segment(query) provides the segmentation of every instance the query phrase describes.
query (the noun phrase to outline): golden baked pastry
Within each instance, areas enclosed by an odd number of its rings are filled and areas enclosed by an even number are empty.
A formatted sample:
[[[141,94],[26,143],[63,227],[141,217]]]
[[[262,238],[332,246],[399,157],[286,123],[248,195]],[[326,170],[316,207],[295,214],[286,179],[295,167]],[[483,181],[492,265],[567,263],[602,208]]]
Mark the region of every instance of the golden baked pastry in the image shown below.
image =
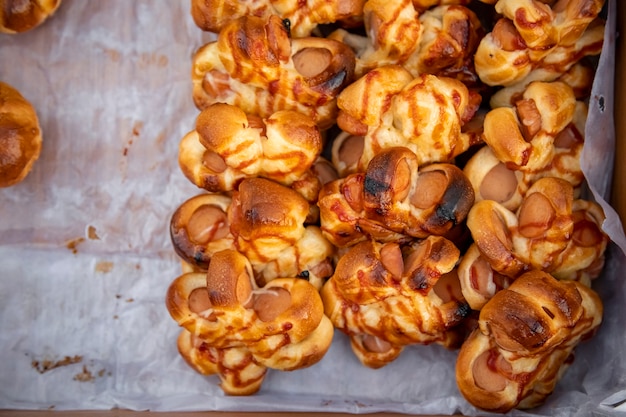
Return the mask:
[[[33,165],[40,155],[42,144],[42,136],[38,118],[35,110],[31,103],[22,96],[19,91],[8,84],[0,82],[0,187],[9,187],[21,182],[31,170]]]
[[[61,0],[0,0],[0,32],[11,34],[15,34],[28,31],[38,26],[55,13],[61,3]]]
[[[476,201],[487,199],[495,201],[509,210],[514,211],[518,208],[529,187],[539,178],[552,177],[563,179],[567,181],[572,185],[575,199],[580,196],[584,177],[580,164],[580,157],[584,143],[584,134],[587,115],[587,104],[577,100],[571,122],[555,135],[551,145],[552,155],[542,168],[530,169],[526,166],[518,167],[513,164],[498,159],[492,149],[488,146],[484,146],[472,155],[465,165],[463,171],[473,185]],[[531,152],[541,152],[540,148],[532,146],[532,141],[530,145]],[[504,140],[505,135],[501,132],[495,131]],[[498,147],[505,145],[504,141],[499,142]],[[509,153],[506,157],[513,155]],[[540,156],[537,160],[544,158]]]
[[[263,374],[263,367],[284,370],[295,370],[310,366],[318,362],[329,348],[333,334],[332,322],[324,315],[324,307],[318,291],[308,281],[297,278],[276,278],[260,289],[254,280],[252,268],[246,257],[233,250],[224,250],[213,255],[207,273],[191,273],[183,274],[171,283],[166,296],[166,305],[173,319],[189,333],[180,334],[179,348],[187,361],[203,374],[220,373],[222,378],[233,368],[250,375],[244,379],[252,382],[241,391],[231,389],[233,382],[222,386],[227,393],[249,394],[257,389]]]
[[[596,19],[604,4],[604,0],[574,0],[566,2],[557,2],[553,7],[541,1],[525,0],[498,0],[495,4],[495,11],[502,16],[496,23],[491,32],[482,38],[475,55],[475,66],[480,79],[487,84],[508,86],[519,83],[528,84],[525,80],[546,81],[554,80],[585,56],[600,54],[603,41],[604,23]]]
[[[363,136],[363,148],[355,169],[359,172],[363,172],[372,158],[383,149],[395,146],[404,146],[414,152],[420,165],[435,162],[448,162],[469,148],[473,135],[462,132],[462,126],[471,120],[478,108],[480,96],[471,93],[464,84],[455,79],[427,74],[421,75],[414,79],[408,71],[398,66],[387,66],[374,69],[343,90],[338,98],[339,113],[337,123],[342,130],[354,136]],[[350,153],[350,150],[342,152],[338,144],[338,149],[333,155],[333,163],[342,154]],[[337,169],[341,176],[351,172],[342,172],[340,163]]]
[[[394,147],[383,150],[371,160],[365,173],[352,174],[347,177],[331,182],[322,188],[319,200],[321,228],[330,241],[339,246],[348,246],[369,238],[381,241],[405,241],[414,238],[424,238],[430,235],[445,235],[456,225],[462,223],[474,202],[474,195],[469,181],[457,166],[450,164],[430,164],[418,170],[417,157],[408,148]]]
[[[327,129],[334,123],[337,111],[336,98],[340,91],[353,80],[355,60],[353,51],[342,43],[334,40],[314,37],[290,38],[282,20],[274,15],[267,19],[251,16],[244,16],[227,24],[219,33],[217,41],[208,43],[197,50],[194,56],[192,66],[193,98],[197,108],[203,109],[216,102],[222,102],[240,107],[245,113],[267,117],[279,110],[294,110],[311,117],[321,129]]]
[[[288,0],[191,0],[191,14],[196,25],[206,31],[218,33],[228,23],[243,16],[255,16],[263,18],[267,18],[273,14],[289,21],[290,33],[295,38],[310,36],[319,24],[328,24],[362,17],[364,0],[354,0],[331,2],[320,0],[310,0],[304,1]]]
[[[572,89],[563,82],[532,82],[525,90],[521,98],[515,102],[515,107],[501,107],[493,109],[485,115],[483,139],[491,148],[498,159],[508,166],[527,171],[535,171],[546,167],[552,159],[554,152],[554,143],[556,136],[568,126],[573,120],[576,108],[576,99]]]
[[[326,314],[337,328],[350,336],[353,350],[360,361],[368,367],[378,368],[395,359],[406,345],[436,343],[451,347],[458,343],[457,334],[450,330],[470,312],[463,300],[452,297],[448,291],[449,285],[437,285],[440,279],[454,268],[460,253],[454,244],[442,237],[430,236],[424,240],[401,246],[396,243],[381,243],[369,240],[354,245],[340,258],[333,276],[326,282],[321,292]]]
[[[475,406],[484,410],[503,413],[515,408],[525,409],[539,406],[550,395],[572,359],[572,353],[579,342],[593,334],[601,322],[603,311],[601,300],[595,292],[578,282],[558,281],[543,271],[530,271],[515,280],[508,288],[497,293],[481,310],[479,318],[479,329],[475,330],[463,344],[459,352],[456,365],[456,379],[460,391],[467,400]]]
[[[479,80],[474,69],[473,56],[484,33],[479,20],[475,13],[466,7],[458,5],[441,5],[428,9],[420,8],[415,3],[408,0],[393,2],[381,0],[369,0],[363,8],[366,37],[339,28],[329,35],[329,38],[338,40],[350,46],[356,53],[356,72],[357,79],[378,66],[401,65],[415,77],[421,74],[429,74],[455,78],[469,84],[474,84]]]
[[[318,288],[332,273],[333,269],[331,263],[335,251],[333,245],[322,235],[317,226],[304,224],[309,212],[309,205],[303,197],[293,190],[272,181],[260,178],[250,178],[243,181],[232,197],[232,202],[228,215],[231,231],[234,237],[235,248],[249,260],[257,274],[261,285],[277,276],[303,276]]]
[[[179,335],[177,342],[178,351],[188,365],[201,375],[218,375],[221,381],[220,387],[227,395],[252,395],[260,389],[267,373],[268,368],[259,364],[246,346],[239,346],[223,348],[215,348],[190,332],[183,329]]]
[[[601,209],[596,203],[588,202],[583,203],[574,199],[572,186],[567,181],[547,176],[538,180],[530,187],[518,209],[514,213],[492,200],[483,200],[474,204],[467,217],[467,225],[481,254],[494,270],[501,274],[514,278],[526,271],[532,269],[542,270],[560,278],[581,279],[588,282],[587,273],[596,274],[600,272],[595,267],[602,264],[603,255],[607,242],[601,227],[604,215]],[[575,262],[575,257],[581,257]]]
[[[231,204],[231,198],[225,195],[203,193],[190,198],[181,204],[175,211],[170,220],[170,237],[175,251],[182,260],[194,270],[207,270],[211,257],[218,251],[234,248],[234,238],[231,232],[227,213]]]
[[[238,107],[222,103],[215,103],[204,109],[197,118],[195,129],[184,137],[179,146],[179,164],[184,175],[197,186],[212,192],[233,191],[244,178],[257,177],[267,178],[285,185],[290,185],[304,177],[316,162],[322,150],[322,137],[316,124],[308,117],[291,110],[278,111],[264,119],[246,114]]]
[[[423,29],[419,19],[419,15],[410,0],[404,0],[391,2],[383,0],[368,0],[365,4],[363,10],[363,17],[365,36],[352,33],[344,29],[338,29],[329,34],[328,38],[337,40],[351,47],[355,51],[356,59],[355,72],[357,79],[373,69],[381,66],[400,65],[407,61],[413,52],[417,49]]]

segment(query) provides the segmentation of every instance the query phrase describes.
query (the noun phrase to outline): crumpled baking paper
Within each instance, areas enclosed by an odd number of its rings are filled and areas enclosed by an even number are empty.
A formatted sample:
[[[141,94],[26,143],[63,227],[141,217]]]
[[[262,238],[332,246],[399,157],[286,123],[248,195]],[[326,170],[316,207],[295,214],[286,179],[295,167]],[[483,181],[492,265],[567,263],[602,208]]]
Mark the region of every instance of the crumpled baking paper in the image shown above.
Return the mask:
[[[269,371],[260,393],[249,397],[228,397],[222,393],[216,376],[204,377],[191,370],[177,353],[175,343],[179,330],[164,306],[164,296],[171,281],[180,274],[180,264],[171,247],[168,231],[170,215],[180,203],[200,191],[182,176],[177,161],[178,142],[193,126],[198,112],[191,99],[191,58],[194,51],[212,37],[195,26],[189,13],[190,1],[110,0],[105,2],[64,0],[56,14],[37,29],[18,35],[0,35],[0,79],[16,87],[37,109],[44,137],[42,155],[27,178],[20,185],[0,190],[0,409],[125,409],[161,411],[205,410],[240,411],[264,410],[369,413],[382,411],[417,414],[481,414],[459,395],[454,376],[456,353],[437,346],[408,347],[397,360],[378,371],[363,367],[353,355],[346,338],[337,331],[329,352],[316,366],[292,372]],[[513,411],[510,415],[617,415],[626,408],[626,363],[623,359],[626,288],[624,277],[626,241],[619,217],[606,203],[606,228],[615,243],[610,246],[605,274],[593,284],[605,302],[605,320],[597,335],[577,348],[576,359],[544,406],[527,412]],[[605,46],[593,94],[584,163],[592,195],[601,202],[609,196],[613,151],[613,77],[615,30],[615,1],[611,1]]]

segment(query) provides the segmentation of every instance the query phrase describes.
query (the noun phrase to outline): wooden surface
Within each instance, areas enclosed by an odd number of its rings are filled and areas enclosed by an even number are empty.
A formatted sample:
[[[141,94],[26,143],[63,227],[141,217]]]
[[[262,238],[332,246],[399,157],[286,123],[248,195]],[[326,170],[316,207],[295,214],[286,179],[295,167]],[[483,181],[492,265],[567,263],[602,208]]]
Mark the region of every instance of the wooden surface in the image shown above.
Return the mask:
[[[145,412],[137,412],[122,410],[100,411],[73,411],[69,412],[45,411],[4,411],[0,410],[0,417],[40,417],[44,416],[61,415],[71,417],[128,417],[141,415],[145,415]],[[296,417],[319,417],[320,413],[314,413],[310,412],[304,413],[288,413],[228,412],[160,412],[155,414],[159,417],[248,417],[268,417],[272,416],[283,417],[293,416]],[[354,417],[354,414],[340,413],[324,413],[323,417]],[[390,417],[399,417],[404,415],[389,413],[374,413],[367,416]],[[433,415],[423,415],[422,417],[442,417]]]
[[[626,40],[624,39],[626,34],[622,32],[616,39],[616,69],[615,106],[614,110],[616,129],[616,147],[613,185],[611,202],[613,206],[619,214],[623,225],[626,225],[626,113]],[[626,4],[622,1],[618,1],[617,27],[624,28],[626,23]]]

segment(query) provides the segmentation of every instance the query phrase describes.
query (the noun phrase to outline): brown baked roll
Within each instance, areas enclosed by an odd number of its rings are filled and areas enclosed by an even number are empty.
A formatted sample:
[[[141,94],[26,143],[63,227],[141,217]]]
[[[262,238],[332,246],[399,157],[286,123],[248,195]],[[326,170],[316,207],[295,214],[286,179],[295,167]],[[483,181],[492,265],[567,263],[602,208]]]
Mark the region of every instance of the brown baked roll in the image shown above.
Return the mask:
[[[573,202],[573,189],[568,182],[555,178],[543,178],[534,183],[528,191],[518,210],[514,213],[492,200],[485,200],[475,203],[467,216],[467,225],[481,253],[493,268],[500,273],[514,278],[527,270],[536,268],[549,272],[555,269],[559,253],[564,250],[570,240],[573,230],[572,206]]]
[[[259,177],[271,179],[285,185],[290,185],[307,175],[321,153],[323,144],[319,129],[310,118],[294,111],[278,111],[264,119],[251,115],[247,115],[238,107],[222,103],[215,103],[203,110],[196,119],[195,130],[184,137],[179,146],[179,164],[186,177],[196,185],[211,192],[233,191],[244,178]]]
[[[605,215],[597,204],[580,200],[574,200],[572,186],[566,181],[558,178],[546,177],[538,180],[531,186],[516,212],[509,211],[499,204],[491,200],[485,200],[475,203],[467,216],[467,225],[482,256],[496,272],[513,278],[530,269],[538,269],[548,272],[561,279],[576,279],[587,283],[599,274],[603,261],[607,238],[601,227]]]
[[[369,0],[363,8],[364,23],[366,36],[349,32],[344,29],[338,29],[330,34],[329,38],[338,40],[350,46],[355,52],[357,58],[355,72],[358,79],[374,68],[391,65],[401,65],[415,77],[421,74],[430,74],[455,78],[470,84],[477,84],[478,78],[474,69],[473,56],[484,32],[478,18],[474,12],[464,6],[451,4],[460,2],[445,1],[446,5],[439,5],[427,10],[414,1],[386,2],[382,0]]]
[[[350,20],[362,17],[364,0],[353,0],[337,2],[331,2],[320,0],[299,1],[295,0],[264,0],[260,1],[254,0],[243,1],[239,0],[191,0],[191,14],[196,25],[206,31],[218,33],[228,23],[235,19],[245,16],[257,16],[265,19],[272,15],[276,15],[283,19],[288,19],[290,23],[290,32],[293,37],[308,37],[321,24],[326,24]]]
[[[231,232],[227,213],[231,203],[231,198],[225,195],[207,193],[198,195],[190,198],[181,204],[175,211],[170,220],[170,237],[175,251],[182,260],[197,270],[207,270],[211,258],[216,252],[226,249],[232,249],[234,245],[234,238]]]
[[[337,102],[340,110],[337,123],[342,130],[356,136],[364,136],[363,149],[357,164],[357,170],[362,173],[373,156],[386,148],[396,146],[405,146],[415,153],[420,165],[435,162],[448,162],[469,148],[473,135],[462,132],[462,126],[471,120],[478,108],[480,100],[474,100],[478,95],[471,93],[463,83],[452,78],[423,74],[414,79],[408,71],[398,66],[388,66],[374,69],[341,92]]]
[[[40,155],[42,144],[42,135],[37,114],[32,104],[21,95],[19,91],[6,83],[0,82],[0,187],[9,187],[21,182],[31,170],[33,165]]]
[[[483,139],[491,148],[498,159],[512,168],[528,171],[535,171],[544,168],[551,161],[554,154],[554,138],[573,121],[576,107],[576,100],[571,88],[562,82],[545,83],[541,82],[532,82],[525,90],[521,98],[515,102],[515,107],[502,107],[493,109],[486,114],[484,122],[484,130]]]
[[[537,1],[497,0],[494,10],[502,16],[496,23],[491,32],[482,39],[475,54],[475,67],[480,78],[485,84],[509,86],[519,83],[528,84],[525,80],[548,81],[554,80],[567,71],[583,57],[600,53],[603,40],[603,22],[596,19],[604,4],[604,0],[575,0],[567,2],[557,2],[553,8],[548,4]]]
[[[326,129],[334,124],[337,112],[336,97],[354,78],[355,54],[349,47],[338,41],[318,37],[290,38],[281,18],[274,15],[267,19],[251,16],[244,16],[226,25],[219,34],[217,41],[206,44],[195,52],[192,65],[193,99],[199,109],[203,109],[216,102],[222,102],[240,107],[245,113],[266,117],[279,110],[294,110],[312,118],[321,129]]]
[[[521,167],[499,160],[492,149],[488,146],[481,147],[465,164],[463,171],[472,184],[477,202],[486,199],[495,201],[509,210],[514,211],[518,208],[529,187],[540,178],[549,177],[564,179],[572,185],[575,199],[579,197],[584,179],[584,175],[580,165],[580,157],[584,143],[584,133],[587,115],[587,104],[577,100],[571,122],[555,134],[551,145],[552,155],[542,168],[529,169],[528,165]],[[535,148],[530,144],[531,152],[541,152],[540,148]],[[539,157],[534,160],[538,160],[544,157]],[[499,146],[505,144],[501,141]]]
[[[354,352],[364,365],[374,368],[383,366],[395,359],[406,345],[436,343],[451,347],[459,341],[455,333],[450,331],[457,324],[470,312],[463,300],[451,298],[445,286],[438,287],[438,280],[453,269],[459,257],[459,251],[451,242],[441,237],[430,236],[424,240],[401,246],[396,243],[381,243],[373,241],[364,241],[352,247],[340,258],[333,276],[326,282],[321,292],[326,314],[337,328],[350,336]]]
[[[594,291],[577,282],[558,281],[543,271],[530,271],[518,278],[508,288],[497,293],[480,311],[479,326],[462,345],[456,362],[456,380],[461,393],[473,405],[484,410],[504,413],[514,408],[531,408],[542,404],[551,393],[567,367],[571,363],[573,351],[580,341],[592,335],[600,324],[602,319],[603,307],[600,299]]]
[[[386,148],[372,159],[365,174],[354,174],[330,183],[323,188],[319,200],[321,228],[331,242],[338,246],[348,246],[368,238],[373,238],[380,241],[407,240],[407,237],[422,238],[432,235],[445,235],[455,226],[463,222],[474,201],[473,191],[470,183],[459,168],[450,164],[432,164],[418,170],[416,156],[409,149],[401,147]]]
[[[555,278],[579,281],[587,286],[591,286],[591,281],[599,276],[602,271],[604,265],[606,248],[609,241],[608,235],[603,231],[602,226],[605,219],[605,215],[600,205],[592,201],[578,199],[573,202],[572,208],[573,226],[572,237],[564,251],[560,253],[559,257],[556,262],[557,266],[551,273]]]
[[[197,372],[203,375],[216,375],[221,379],[220,387],[227,395],[251,395],[256,393],[261,387],[267,372],[267,367],[260,365],[254,358],[250,351],[244,346],[239,346],[224,348],[216,348],[183,328],[177,340],[177,347],[180,354],[188,365]]]
[[[166,305],[170,314],[190,335],[183,334],[184,352],[191,352],[189,362],[203,373],[211,373],[214,369],[215,359],[198,357],[198,344],[216,349],[212,352],[217,356],[221,351],[227,354],[231,348],[246,348],[232,354],[241,356],[249,354],[250,358],[244,361],[244,365],[255,363],[250,371],[257,377],[263,374],[259,366],[283,370],[294,370],[310,366],[318,362],[329,348],[333,334],[332,322],[324,315],[324,307],[318,291],[307,281],[297,278],[278,278],[260,288],[256,285],[250,264],[244,256],[233,250],[225,250],[215,253],[206,274],[196,273],[182,275],[172,282],[166,296]]]
[[[55,13],[61,3],[61,0],[0,0],[0,32],[12,34],[20,33],[28,31],[38,26]]]
[[[327,36],[349,46],[355,51],[356,57],[355,75],[358,79],[374,68],[390,65],[401,65],[408,60],[417,48],[423,30],[418,13],[410,0],[406,0],[391,2],[383,0],[368,0],[363,7],[363,19],[366,36],[351,33],[343,29],[338,29]]]
[[[335,250],[332,244],[323,236],[318,227],[305,224],[309,211],[309,205],[304,198],[295,191],[269,180],[260,178],[250,178],[243,181],[233,195],[229,216],[230,229],[234,237],[234,247],[248,258],[254,269],[260,285],[278,276],[301,276],[310,280],[312,284],[319,288],[324,281],[333,273],[331,261]]]

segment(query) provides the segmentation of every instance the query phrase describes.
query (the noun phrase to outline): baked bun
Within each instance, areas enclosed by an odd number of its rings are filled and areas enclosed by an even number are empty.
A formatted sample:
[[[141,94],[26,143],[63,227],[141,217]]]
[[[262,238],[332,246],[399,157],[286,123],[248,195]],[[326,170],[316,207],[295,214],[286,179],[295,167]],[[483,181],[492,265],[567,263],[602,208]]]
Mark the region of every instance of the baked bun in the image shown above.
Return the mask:
[[[482,200],[473,205],[467,217],[467,225],[482,256],[496,272],[514,278],[531,269],[543,270],[561,279],[577,279],[587,283],[601,272],[597,267],[603,264],[604,254],[608,238],[601,228],[605,216],[600,206],[594,202],[574,199],[572,185],[563,179],[547,177],[538,180],[532,184],[518,209],[514,211],[508,210],[494,200]]]
[[[502,16],[496,23],[493,28],[480,42],[475,55],[475,66],[480,79],[486,84],[508,86],[520,83],[527,84],[528,80],[551,81],[565,73],[583,57],[600,54],[603,41],[604,23],[596,19],[604,4],[604,0],[576,0],[554,3],[554,10],[550,5],[540,1],[498,0],[495,5],[495,11]]]
[[[278,111],[263,119],[257,116],[248,115],[236,106],[223,103],[215,103],[204,109],[197,118],[195,130],[184,137],[179,146],[179,164],[185,176],[196,185],[211,192],[233,191],[244,178],[257,177],[267,178],[288,186],[301,179],[306,175],[316,162],[322,150],[322,138],[318,128],[311,118],[292,110]]]
[[[335,249],[316,226],[304,224],[309,212],[309,205],[305,199],[294,190],[264,178],[249,178],[244,180],[233,194],[231,207],[227,213],[235,248],[249,260],[253,267],[260,285],[277,277],[299,276],[308,279],[315,287],[320,288],[323,282],[331,275],[333,270],[330,260],[334,255]]]
[[[294,110],[312,118],[322,130],[333,126],[336,116],[336,97],[343,88],[353,81],[355,60],[354,53],[349,47],[338,41],[319,37],[290,38],[282,20],[275,15],[265,19],[253,16],[245,16],[231,22],[220,31],[217,41],[206,44],[196,51],[192,65],[193,99],[198,109],[203,109],[216,102],[222,102],[240,107],[246,113],[266,117],[279,110]]]
[[[446,235],[454,226],[462,223],[474,202],[473,190],[469,181],[458,167],[452,164],[440,163],[428,165],[418,170],[417,157],[408,148],[400,147],[385,148],[371,160],[365,173],[357,173],[327,184],[322,189],[318,203],[320,210],[321,227],[331,242],[338,246],[349,246],[370,237],[380,241],[405,241],[410,238],[424,238],[430,235]]]
[[[593,334],[602,321],[603,307],[599,296],[589,288],[577,282],[559,281],[543,271],[531,271],[519,277],[508,288],[497,293],[482,309],[479,316],[479,326],[462,345],[456,362],[456,376],[458,387],[465,398],[475,406],[485,410],[504,413],[514,408],[531,408],[542,404],[553,391],[556,384],[572,360],[573,351],[580,341]]]
[[[334,274],[323,287],[321,292],[326,314],[335,326],[350,337],[354,353],[363,364],[372,368],[378,368],[397,358],[406,345],[438,343],[452,348],[459,340],[451,329],[462,321],[470,311],[463,300],[452,296],[446,291],[454,285],[450,283],[439,286],[439,280],[453,269],[459,257],[459,250],[449,241],[442,237],[431,236],[426,239],[402,246],[396,243],[381,243],[369,240],[351,247],[339,260]]]
[[[227,394],[249,394],[257,390],[264,374],[263,367],[287,371],[308,367],[319,361],[329,348],[333,335],[333,325],[324,314],[324,307],[317,289],[307,281],[297,278],[278,278],[261,287],[257,286],[253,276],[252,268],[246,257],[233,250],[225,250],[215,253],[206,273],[189,273],[181,275],[171,283],[166,296],[166,305],[173,319],[186,330],[179,338],[179,350],[188,363],[200,373],[207,374],[218,373],[226,383],[221,386]],[[228,375],[233,367],[249,376],[243,379],[250,382],[242,387],[231,387],[235,381],[229,382]],[[236,360],[248,357],[243,361]]]
[[[383,149],[395,146],[404,146],[414,152],[420,165],[435,162],[449,162],[470,147],[473,135],[466,134],[462,130],[463,125],[471,120],[480,105],[480,96],[469,91],[463,83],[453,78],[424,74],[414,78],[407,70],[400,66],[392,65],[374,69],[344,89],[339,95],[337,103],[340,110],[337,120],[338,127],[354,136],[364,136],[362,152],[355,167],[357,171],[363,172],[372,158]],[[340,175],[346,175],[337,166]],[[332,156],[337,158],[341,153]]]
[[[21,182],[31,170],[34,163],[40,156],[42,141],[41,130],[35,108],[18,91],[6,83],[0,82],[0,187],[9,187]]]
[[[330,2],[323,0],[309,0],[305,1],[295,0],[243,0],[191,0],[191,14],[197,26],[206,31],[218,33],[227,23],[244,16],[255,16],[267,18],[271,15],[276,15],[283,19],[290,20],[290,32],[293,37],[301,37],[310,36],[312,31],[320,24],[327,24],[361,17],[365,0],[352,0],[336,2]]]
[[[40,25],[48,18],[53,15],[61,3],[61,0],[0,0],[0,32],[14,34],[28,31]]]
[[[573,120],[576,108],[576,99],[572,89],[563,82],[532,82],[525,90],[521,97],[515,103],[515,107],[501,107],[493,109],[485,115],[483,139],[491,148],[498,159],[509,166],[526,171],[534,171],[542,169],[550,163],[554,154],[554,143],[556,136],[568,126]]]

